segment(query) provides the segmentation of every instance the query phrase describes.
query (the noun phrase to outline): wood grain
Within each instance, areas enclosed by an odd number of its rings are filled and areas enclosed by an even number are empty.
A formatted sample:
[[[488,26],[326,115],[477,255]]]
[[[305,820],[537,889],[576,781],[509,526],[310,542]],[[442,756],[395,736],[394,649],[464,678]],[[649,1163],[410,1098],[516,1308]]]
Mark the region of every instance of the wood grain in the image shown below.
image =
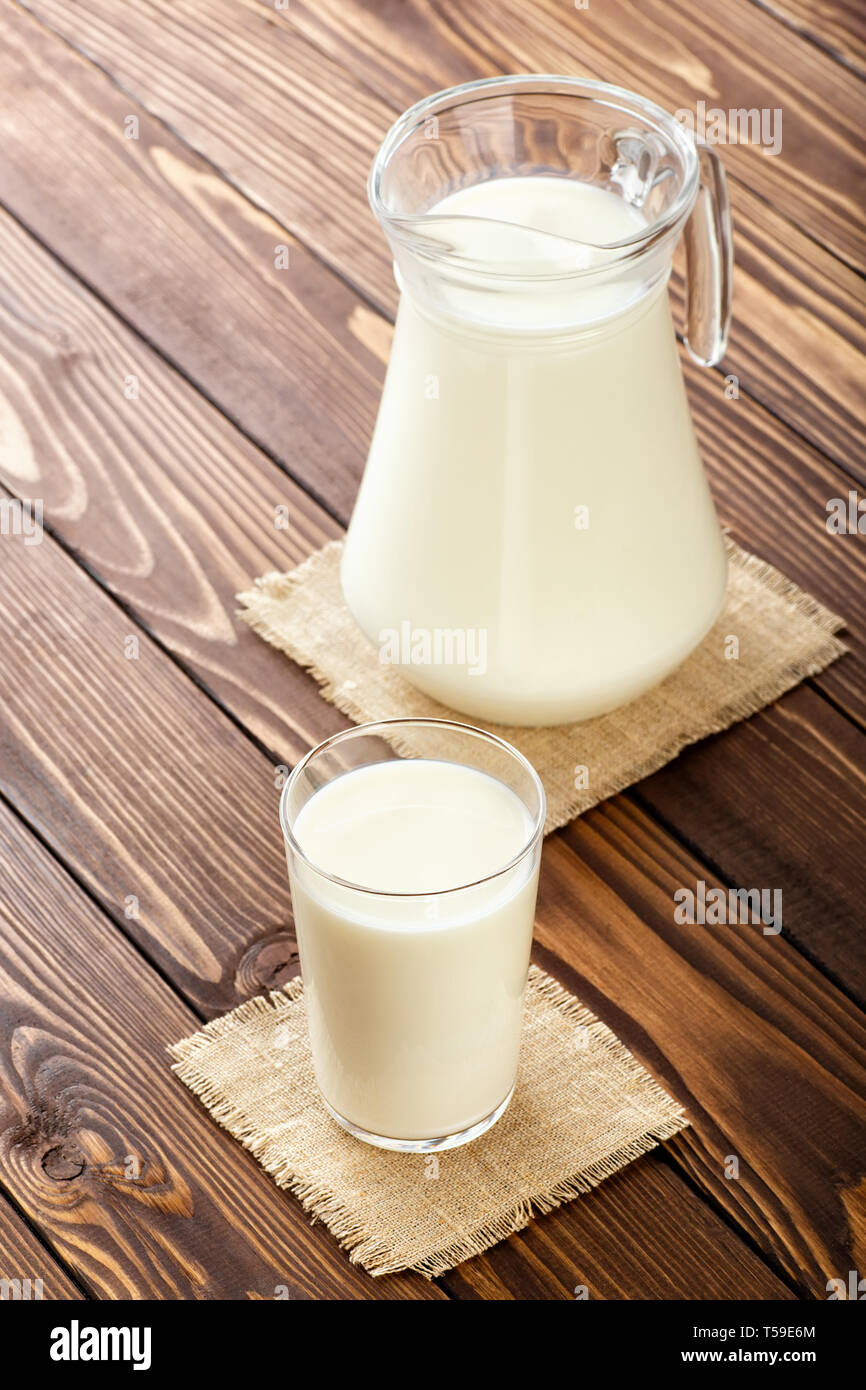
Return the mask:
[[[236,621],[234,594],[256,571],[295,564],[337,529],[298,488],[287,494],[285,477],[74,281],[8,219],[0,219],[0,360],[0,398],[4,401],[7,447],[0,457],[0,478],[20,494],[43,496],[50,525],[131,611],[127,634],[143,622],[238,719],[274,751],[275,762],[289,764],[346,721],[318,695],[314,682]],[[797,720],[787,718],[788,700],[720,739],[704,742],[644,786],[643,793],[686,842],[697,845],[730,883],[785,886],[786,931],[861,998],[866,988],[858,950],[863,884],[856,847],[866,821],[866,788],[848,769],[859,765],[861,737],[813,691],[796,695]],[[702,445],[725,520],[733,521],[737,537],[850,616],[854,653],[824,673],[819,684],[852,713],[866,719],[863,636],[866,631],[865,555],[854,536],[830,536],[824,525],[824,499],[841,485],[828,464],[750,400],[727,401],[708,376],[694,369],[688,376],[696,398]],[[370,351],[387,352],[387,327],[368,310],[354,330],[369,337]],[[118,384],[126,367],[144,385],[139,401],[125,401]],[[273,529],[274,497],[289,495],[289,532]],[[280,921],[273,922],[268,957],[284,965]],[[819,863],[808,877],[792,860],[792,847]],[[841,853],[851,858],[853,869],[838,883],[833,867]],[[257,959],[250,978],[263,986],[264,957]],[[10,657],[10,680],[21,663]]]
[[[0,1058],[0,1148],[4,1178],[18,1203],[94,1296],[106,1298],[220,1299],[275,1298],[277,1286],[286,1286],[291,1298],[443,1298],[436,1286],[416,1275],[373,1280],[351,1264],[321,1225],[312,1227],[296,1202],[276,1188],[251,1157],[218,1127],[171,1073],[164,1046],[196,1029],[199,1021],[67,876],[5,806],[0,806],[0,917],[3,1043]]]
[[[83,881],[109,914],[188,998],[210,1013],[280,982],[296,969],[272,771],[265,760],[141,633],[137,659],[123,656],[129,625],[125,615],[46,537],[38,547],[10,537],[4,545],[0,640],[15,657],[0,678],[7,714],[2,766],[2,791]],[[50,1207],[38,1168],[50,1151],[53,1182],[80,1177],[91,1169],[70,1172],[84,1143],[67,1139],[67,1114],[51,1111],[52,1088],[76,1095],[85,1083],[65,1075],[51,1059],[58,1052],[82,1057],[90,1089],[97,1087],[109,1132],[97,1127],[92,1152],[101,1155],[95,1185],[107,1163],[113,1173],[119,1133],[135,1133],[134,1151],[152,1153],[160,1190],[181,1162],[165,1158],[169,1139],[187,1154],[207,1147],[185,1101],[176,1117],[160,1068],[162,1044],[191,1030],[196,1021],[132,949],[66,880],[47,889],[36,870],[46,856],[18,822],[11,822],[8,860],[28,902],[42,905],[32,924],[26,914],[21,970],[62,959],[61,987],[40,976],[10,983],[11,1027],[24,1013],[42,1041],[36,1063],[47,1085],[43,1120],[16,1106],[19,1143],[42,1146],[26,1186],[14,1194],[68,1258],[71,1239],[89,1286],[107,1296],[126,1296],[119,1278],[130,1278],[128,1253],[104,1249],[103,1223],[115,1229],[115,1207],[100,1205],[91,1186],[82,1219],[100,1228],[86,1243],[87,1258]],[[580,1203],[525,1239],[559,1251],[548,1279],[533,1255],[532,1296],[562,1297],[561,1273],[574,1259],[598,1296],[649,1296],[651,1290],[733,1290],[735,1276],[759,1298],[779,1295],[774,1277],[709,1213],[700,1213],[684,1183],[664,1184],[666,1211],[661,1212],[659,1183],[638,1173],[624,1195],[599,1198],[585,1214]],[[196,1243],[195,1277],[206,1281],[207,1294],[174,1282],[175,1233],[170,1237],[170,1272],[146,1266],[136,1287],[155,1289],[162,1296],[239,1296],[216,1258],[218,1217],[205,1195],[175,1216],[196,1216],[183,1240]],[[642,1248],[620,1260],[620,1241],[605,1252],[597,1232],[612,1201],[611,1213],[647,1207]],[[678,1210],[683,1232],[698,1224],[720,1248],[718,1273],[701,1282],[690,1237],[670,1243],[664,1224]],[[159,1133],[154,1136],[138,1113],[126,1115],[133,1100],[122,1080],[131,1053],[156,1068],[135,1076],[143,1116],[161,1115]],[[480,1277],[504,1299],[520,1288],[517,1274],[492,1262]],[[257,1186],[247,1183],[252,1207],[243,1220],[274,1222]],[[310,1287],[333,1297],[329,1273],[310,1268]],[[200,1122],[218,1147],[224,1140],[203,1115]],[[246,1256],[235,1276],[252,1289]],[[288,1239],[285,1226],[274,1229],[275,1251]],[[212,1190],[214,1169],[200,1174],[205,1194]],[[601,1276],[604,1267],[618,1267],[617,1281]],[[142,1014],[145,1037],[129,1021]],[[70,1040],[71,1019],[85,1036]],[[33,1012],[50,996],[49,1015]],[[9,914],[25,912],[12,896]],[[463,1274],[460,1287],[470,1287],[475,1276]],[[183,1267],[194,1265],[184,1243]],[[192,1183],[183,1164],[184,1193]],[[105,1033],[104,1060],[96,1045]]]
[[[39,68],[30,72],[30,83],[46,82],[66,47],[26,18],[24,8],[97,63],[126,89],[118,109],[137,112],[139,103],[215,164],[221,174],[319,254],[331,247],[351,284],[376,285],[378,293],[394,302],[390,262],[365,199],[366,168],[394,115],[388,106],[358,80],[356,64],[330,61],[272,6],[253,0],[165,0],[119,9],[113,0],[87,0],[71,14],[67,6],[29,3],[4,19],[38,56]],[[90,107],[118,101],[87,73],[88,64],[74,75]],[[43,107],[37,90],[31,105]]]
[[[651,1153],[582,1198],[533,1223],[526,1230],[457,1268],[441,1281],[451,1295],[460,1299],[529,1301],[575,1298],[577,1286],[584,1286],[590,1299],[696,1300],[703,1299],[790,1300],[796,1296],[712,1210],[684,1182],[660,1156]]]
[[[866,26],[862,7],[857,0],[758,0],[761,6],[806,37],[820,44],[837,57],[853,66],[861,76],[866,76]]]
[[[4,546],[0,635],[9,657],[0,674],[7,714],[3,790],[113,915],[190,998],[211,1013],[235,1001],[239,977],[251,991],[263,983],[245,973],[244,963],[286,930],[290,919],[271,768],[234,727],[142,636],[137,660],[123,658],[127,619],[48,538],[33,548],[10,538]],[[635,919],[618,894],[609,889],[592,905],[598,924],[598,972],[611,971],[603,1016],[619,1033],[626,1014],[633,1020],[624,1035],[631,1042],[636,1030],[651,1031],[642,1000],[647,1000],[653,1025],[679,974],[688,981],[689,1027],[721,1027],[717,961],[699,975],[686,957],[674,963],[673,950]],[[597,985],[585,968],[587,889],[578,859],[556,839],[547,846],[539,937]],[[796,995],[824,990],[824,1010],[842,1021],[832,1031],[857,1036],[856,1012],[783,942],[772,942],[801,968]],[[678,1088],[685,1044],[676,1024],[646,1061],[666,1084]],[[803,1091],[787,1076],[799,1112],[830,1084],[818,1085],[806,1061]],[[623,992],[624,939],[644,955],[629,991]],[[757,1006],[750,1047],[765,1038],[772,1001]],[[823,1062],[838,1077],[855,1069],[842,1045]],[[721,1135],[737,1134],[728,1093],[714,1122]],[[834,1131],[848,1143],[846,1097],[832,1093],[840,1110]],[[690,1072],[690,1096],[705,1100],[696,1072]],[[730,1030],[742,1029],[745,1005],[733,1012]],[[593,811],[575,833],[587,834],[599,816]],[[682,851],[669,843],[665,853],[679,865]],[[812,1038],[810,1056],[819,1058],[823,1039]],[[578,903],[582,924],[576,937],[571,923]],[[135,896],[138,916],[122,917]],[[636,874],[635,863],[624,861],[622,873]],[[818,1107],[821,1125],[830,1124],[826,1108]],[[809,1026],[821,1027],[810,1008]],[[274,984],[273,962],[263,958]],[[583,991],[593,1008],[599,998]],[[73,747],[66,731],[76,729]]]
[[[552,0],[525,5],[519,0],[481,0],[468,9],[457,0],[414,0],[383,5],[379,0],[298,0],[283,23],[320,46],[329,57],[363,72],[369,88],[390,95],[401,109],[438,88],[501,72],[559,72],[590,76],[640,92],[672,111],[694,108],[703,99],[707,108],[783,108],[782,152],[766,158],[760,146],[726,145],[722,152],[733,181],[735,212],[740,185],[780,209],[791,235],[803,227],[809,238],[862,269],[866,241],[856,209],[864,159],[850,157],[865,99],[862,84],[828,55],[809,45],[750,0],[690,6],[687,0],[616,0],[584,10]],[[33,4],[59,10],[58,0],[33,0]],[[832,206],[825,209],[822,198],[825,187]]]
[[[196,1007],[211,1015],[237,1002],[236,974],[241,971],[249,992],[262,992],[243,962],[247,953],[283,931],[290,919],[288,889],[277,812],[277,770],[93,581],[49,539],[28,547],[21,537],[6,537],[1,548],[0,629],[5,656],[0,671],[5,717],[0,735],[3,754],[0,785],[6,795],[107,909]],[[131,901],[137,915],[124,915]]]
[[[290,568],[341,531],[322,508],[12,221],[0,213],[0,478],[22,498],[41,498],[47,523],[136,617],[127,626],[142,625],[173,651],[197,679],[283,762],[292,763],[322,738],[344,726],[345,720],[321,698],[314,680],[263,642],[236,615],[235,594],[266,570]],[[138,399],[126,399],[123,383],[131,376],[140,384]]]
[[[506,70],[571,71],[585,64],[607,80],[644,94],[670,110],[695,109],[697,101],[726,110],[743,107],[783,111],[782,152],[768,159],[760,146],[727,144],[724,159],[733,174],[816,240],[859,269],[866,269],[866,239],[857,212],[866,159],[859,146],[858,130],[864,108],[864,91],[859,79],[818,48],[807,44],[749,0],[726,0],[723,5],[696,8],[686,0],[612,0],[584,11],[555,0],[536,0],[530,7],[517,0],[480,0],[468,10],[457,0],[413,0],[383,11],[393,31],[413,32],[419,13],[431,40],[424,66],[452,35],[462,50],[477,49]],[[306,34],[313,17],[344,34],[345,27],[334,22],[342,0],[300,0]],[[356,0],[371,18],[379,8],[374,0]]]
[[[30,497],[37,481],[49,521],[70,545],[261,739],[286,759],[341,725],[322,709],[312,683],[270,653],[234,618],[234,594],[259,572],[290,567],[338,530],[329,517],[235,430],[6,217],[0,216],[0,346],[11,365],[0,372],[8,434],[0,452],[0,477],[12,490]],[[694,368],[684,361],[701,446],[723,519],[741,540],[847,616],[856,660],[836,663],[819,682],[850,715],[866,722],[863,637],[866,630],[866,557],[856,535],[829,535],[825,525],[829,498],[847,495],[850,480],[750,399],[727,400],[721,376]],[[390,344],[390,325],[358,300],[342,304],[343,287],[314,263],[316,298],[327,304],[330,285],[337,295],[331,323],[354,339],[368,366],[356,370],[355,390],[377,394]],[[291,458],[293,467],[316,492],[330,489],[329,459],[315,453]],[[335,503],[345,515],[363,465],[366,436],[358,436]],[[118,287],[124,270],[92,255],[84,268]],[[142,384],[139,400],[126,400],[123,383],[130,374]],[[288,506],[289,530],[275,529],[275,509]],[[298,384],[305,382],[305,354],[294,351]],[[166,266],[163,293],[168,297],[179,273]],[[287,409],[283,442],[292,439],[296,422]],[[82,194],[67,210],[84,216]],[[116,210],[123,205],[125,187],[114,188]],[[158,259],[156,237],[147,252]]]
[[[84,1295],[6,1200],[0,1199],[0,1280],[21,1281],[20,1293],[12,1284],[6,1295],[0,1294],[0,1299],[12,1301],[29,1293],[29,1298],[47,1301],[80,1301]]]
[[[193,376],[197,385],[298,478],[305,478],[304,459],[316,457],[319,480],[343,515],[349,507],[361,440],[372,430],[377,392],[369,354],[348,325],[358,300],[349,287],[320,268],[316,258],[142,112],[137,140],[124,138],[125,116],[136,106],[101,74],[11,3],[0,10],[0,80],[7,94],[0,116],[0,188],[4,202],[148,339]],[[288,269],[276,266],[278,247],[289,247]]]
[[[736,377],[741,397],[746,394],[766,406],[797,435],[805,438],[819,452],[832,458],[846,474],[866,488],[866,427],[863,408],[863,362],[866,351],[866,291],[861,277],[787,224],[774,208],[747,189],[735,190],[735,221],[734,317],[726,357],[716,372],[695,369],[711,390],[718,389],[718,378]],[[684,278],[676,266],[670,284],[677,326],[684,324]]]
[[[686,842],[706,853],[729,886],[779,888],[783,893],[785,932],[861,1003],[866,1002],[866,955],[862,949],[863,904],[866,899],[866,809],[863,735],[827,703],[802,686],[763,713],[726,731],[723,751],[717,739],[699,743],[639,786],[640,799]]]
[[[827,694],[861,727],[866,723],[866,559],[862,535],[827,531],[828,506],[832,499],[847,499],[854,484],[822,455],[761,406],[747,398],[729,399],[717,375],[697,368],[680,353],[701,453],[722,523],[746,549],[766,559],[845,619],[844,639],[852,653],[809,682]]]
[[[825,1281],[850,1267],[856,1222],[863,1218],[860,1181],[866,1161],[866,1103],[864,1099],[866,1024],[863,1014],[780,936],[764,936],[759,927],[679,925],[673,920],[674,892],[697,881],[716,882],[710,868],[667,841],[662,831],[619,797],[550,839],[545,848],[536,938],[572,968],[563,981],[607,1022],[686,1108],[693,1126],[669,1148],[688,1172],[795,1281],[818,1297],[826,1297]],[[729,1156],[739,1160],[739,1177],[724,1176]]]
[[[113,0],[86,0],[72,8],[56,0],[28,0],[28,8],[87,53],[154,112],[389,314],[396,300],[387,248],[366,206],[365,179],[374,151],[398,110],[436,87],[502,70],[578,70],[599,77],[617,77],[608,59],[583,45],[583,34],[607,25],[607,6],[580,15],[558,2],[556,24],[521,4],[518,18],[504,5],[474,7],[453,22],[428,4],[370,5],[358,0],[293,5],[287,16],[258,0],[150,1],[120,15]],[[724,369],[740,376],[742,390],[760,398],[844,466],[866,479],[865,445],[858,352],[866,348],[862,280],[800,226],[766,196],[765,167],[779,162],[740,148],[756,164],[756,191],[736,178],[732,185],[737,253],[734,324]],[[752,98],[754,84],[747,73],[737,79],[738,103]],[[41,70],[50,70],[56,50],[41,40]],[[88,104],[98,100],[88,84]]]
[[[141,620],[240,720],[289,761],[335,715],[297,671],[254,639],[245,645],[229,615],[240,572],[293,562],[337,527],[177,375],[174,360],[339,517],[345,517],[362,461],[388,340],[387,324],[316,258],[322,255],[374,299],[392,293],[379,236],[359,237],[357,163],[394,101],[369,91],[267,7],[244,0],[224,26],[197,4],[137,6],[128,24],[162,27],[170,58],[186,49],[186,68],[148,56],[154,111],[179,110],[199,148],[237,179],[241,193],[12,4],[1,17],[11,112],[2,121],[2,192],[13,209],[171,360],[164,363],[7,220],[0,227],[0,348],[4,357],[1,475],[21,493],[43,488],[52,527],[131,611],[128,617],[47,538],[38,548],[2,542],[0,687],[9,709],[0,786],[114,919],[111,926],[9,815],[15,862],[28,864],[27,928],[9,1017],[30,1090],[4,1052],[9,1093],[21,1105],[45,1099],[13,1132],[24,1207],[96,1293],[154,1286],[175,1296],[254,1296],[288,1249],[304,1264],[292,1296],[337,1296],[352,1272],[327,1238],[288,1217],[265,1179],[230,1145],[239,1178],[229,1184],[219,1134],[193,1105],[201,1129],[170,1098],[157,1150],[158,1235],[147,1242],[111,1159],[118,1141],[164,1110],[159,1068],[166,1023],[185,1007],[117,932],[119,925],[206,1014],[278,981],[295,968],[272,765],[140,631]],[[694,1111],[695,1127],[672,1147],[680,1173],[654,1158],[449,1277],[457,1297],[569,1297],[574,1267],[596,1297],[784,1296],[785,1288],[686,1183],[707,1194],[802,1288],[823,1297],[823,1281],[860,1257],[863,1225],[863,1016],[783,939],[672,924],[671,890],[698,875],[783,886],[786,929],[853,993],[857,988],[863,798],[861,737],[813,691],[805,689],[721,740],[706,743],[640,790],[657,815],[700,851],[693,857],[626,796],[593,813],[547,848],[540,936],[564,976]],[[858,435],[854,354],[863,315],[851,307],[856,276],[815,243],[810,204],[802,233],[746,186],[750,151],[735,151],[740,198],[752,199],[745,295],[755,329],[736,338],[743,383],[790,420],[804,398],[803,429],[841,457]],[[753,401],[724,402],[719,376],[693,374],[699,432],[722,503],[741,535],[810,587],[862,614],[862,553],[825,533],[823,507],[844,476]],[[477,63],[477,33],[494,22],[486,5],[444,29],[452,5],[373,8],[409,38],[402,82],[416,82],[424,63]],[[849,119],[833,113],[819,139],[811,92],[795,118],[814,143],[786,166],[795,199]],[[821,683],[847,712],[863,714],[860,647]],[[261,90],[278,90],[290,63],[292,135],[251,119]],[[94,57],[119,43],[103,0],[84,0],[69,22],[86,24]],[[336,45],[376,42],[369,7],[346,2]],[[716,41],[682,21],[689,54],[710,54],[728,84],[744,77]],[[209,105],[188,96],[206,61],[223,74]],[[524,27],[563,49],[561,7]],[[518,8],[509,3],[485,46],[511,42]],[[250,1247],[230,1270],[223,1234],[240,1226]],[[828,208],[828,244],[840,255],[841,202]],[[238,1204],[251,1167],[271,1195]],[[184,1224],[192,1170],[204,1222]],[[298,530],[275,532],[273,507],[286,500]],[[272,265],[276,239],[290,243],[290,280]],[[144,1047],[143,1100],[124,1078]],[[744,1162],[739,1182],[724,1181],[723,1158],[734,1151]],[[140,115],[139,140],[122,139],[128,112]],[[58,1201],[57,1186],[81,1180],[74,1203]],[[755,56],[746,76],[765,81],[767,57]],[[121,394],[130,373],[143,385],[136,402]],[[71,1112],[81,1142],[69,1147],[63,1125]],[[304,234],[315,255],[285,234],[283,224]],[[122,62],[138,64],[139,31]],[[704,1244],[719,1270],[700,1267]]]

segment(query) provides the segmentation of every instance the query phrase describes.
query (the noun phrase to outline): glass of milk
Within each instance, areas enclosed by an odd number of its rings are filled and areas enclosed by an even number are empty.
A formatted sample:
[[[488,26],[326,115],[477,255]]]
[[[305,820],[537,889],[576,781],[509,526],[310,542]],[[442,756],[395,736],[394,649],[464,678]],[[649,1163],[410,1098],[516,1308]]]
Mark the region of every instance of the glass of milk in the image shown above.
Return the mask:
[[[280,805],[316,1079],[324,1102],[334,1119],[354,1136],[380,1147],[415,1152],[454,1148],[484,1133],[504,1112],[514,1090],[546,807],[543,786],[529,762],[508,743],[471,726],[430,719],[407,719],[359,726],[333,736],[304,757],[286,782]]]
[[[442,704],[485,723],[543,726],[595,717],[640,695],[676,668],[708,632],[720,610],[726,590],[726,553],[689,416],[667,290],[674,249],[682,234],[686,253],[685,341],[694,359],[709,366],[724,354],[731,304],[731,233],[724,174],[715,150],[698,146],[681,121],[638,94],[580,78],[530,75],[493,78],[437,93],[406,112],[388,133],[371,171],[369,198],[391,246],[401,297],[385,388],[342,560],[342,591],[359,626],[402,675]]]

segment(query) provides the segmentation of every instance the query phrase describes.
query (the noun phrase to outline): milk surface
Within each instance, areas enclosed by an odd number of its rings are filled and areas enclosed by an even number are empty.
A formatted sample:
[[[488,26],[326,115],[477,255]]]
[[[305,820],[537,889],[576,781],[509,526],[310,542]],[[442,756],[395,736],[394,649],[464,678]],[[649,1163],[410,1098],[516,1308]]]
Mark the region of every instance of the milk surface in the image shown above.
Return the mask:
[[[297,860],[292,864],[292,893],[317,1081],[325,1099],[340,1116],[372,1134],[400,1139],[427,1139],[455,1133],[480,1121],[505,1100],[514,1084],[535,903],[537,855],[484,884],[476,880],[497,873],[527,846],[533,830],[530,814],[517,794],[489,775],[458,764],[422,759],[401,759],[371,765],[343,774],[319,789],[301,810],[292,829],[306,857],[326,872],[376,892],[332,883]],[[436,894],[469,884],[476,885],[442,897]],[[387,897],[388,893],[422,895],[414,898]]]
[[[723,543],[692,430],[664,283],[647,290],[634,269],[591,278],[535,280],[515,290],[478,290],[446,277],[434,297],[403,293],[380,412],[342,561],[343,590],[352,613],[374,644],[406,622],[419,631],[460,630],[486,634],[485,671],[454,663],[406,666],[405,676],[436,699],[485,723],[548,724],[592,717],[633,698],[674,670],[711,626],[724,598],[726,567]],[[515,227],[539,229],[537,249],[555,265],[606,266],[614,253],[601,246],[635,236],[643,215],[612,193],[568,179],[532,176],[494,180],[455,193],[432,209],[431,236],[445,239],[469,259],[512,255]]]

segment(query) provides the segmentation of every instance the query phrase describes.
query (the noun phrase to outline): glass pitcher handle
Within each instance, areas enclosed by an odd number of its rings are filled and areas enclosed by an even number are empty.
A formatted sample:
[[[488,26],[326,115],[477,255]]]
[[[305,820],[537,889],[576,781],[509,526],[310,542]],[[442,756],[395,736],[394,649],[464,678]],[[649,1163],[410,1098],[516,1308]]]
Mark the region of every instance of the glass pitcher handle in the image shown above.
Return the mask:
[[[700,185],[696,201],[684,231],[687,267],[685,343],[691,356],[699,365],[712,366],[719,362],[726,350],[732,304],[733,252],[732,225],[724,168],[715,150],[696,141],[700,167]]]

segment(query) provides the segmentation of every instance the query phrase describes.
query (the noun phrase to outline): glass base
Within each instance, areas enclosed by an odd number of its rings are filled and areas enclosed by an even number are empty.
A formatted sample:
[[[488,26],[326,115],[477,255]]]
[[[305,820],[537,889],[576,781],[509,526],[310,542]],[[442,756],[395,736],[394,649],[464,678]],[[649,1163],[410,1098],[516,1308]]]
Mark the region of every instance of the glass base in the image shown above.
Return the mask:
[[[507,1109],[514,1092],[513,1086],[502,1102],[486,1116],[474,1124],[458,1132],[431,1138],[415,1140],[381,1136],[365,1130],[343,1117],[321,1096],[323,1103],[334,1120],[345,1130],[362,1141],[377,1147],[390,1150],[415,1153],[439,1152],[460,1147],[481,1136],[493,1126]]]

